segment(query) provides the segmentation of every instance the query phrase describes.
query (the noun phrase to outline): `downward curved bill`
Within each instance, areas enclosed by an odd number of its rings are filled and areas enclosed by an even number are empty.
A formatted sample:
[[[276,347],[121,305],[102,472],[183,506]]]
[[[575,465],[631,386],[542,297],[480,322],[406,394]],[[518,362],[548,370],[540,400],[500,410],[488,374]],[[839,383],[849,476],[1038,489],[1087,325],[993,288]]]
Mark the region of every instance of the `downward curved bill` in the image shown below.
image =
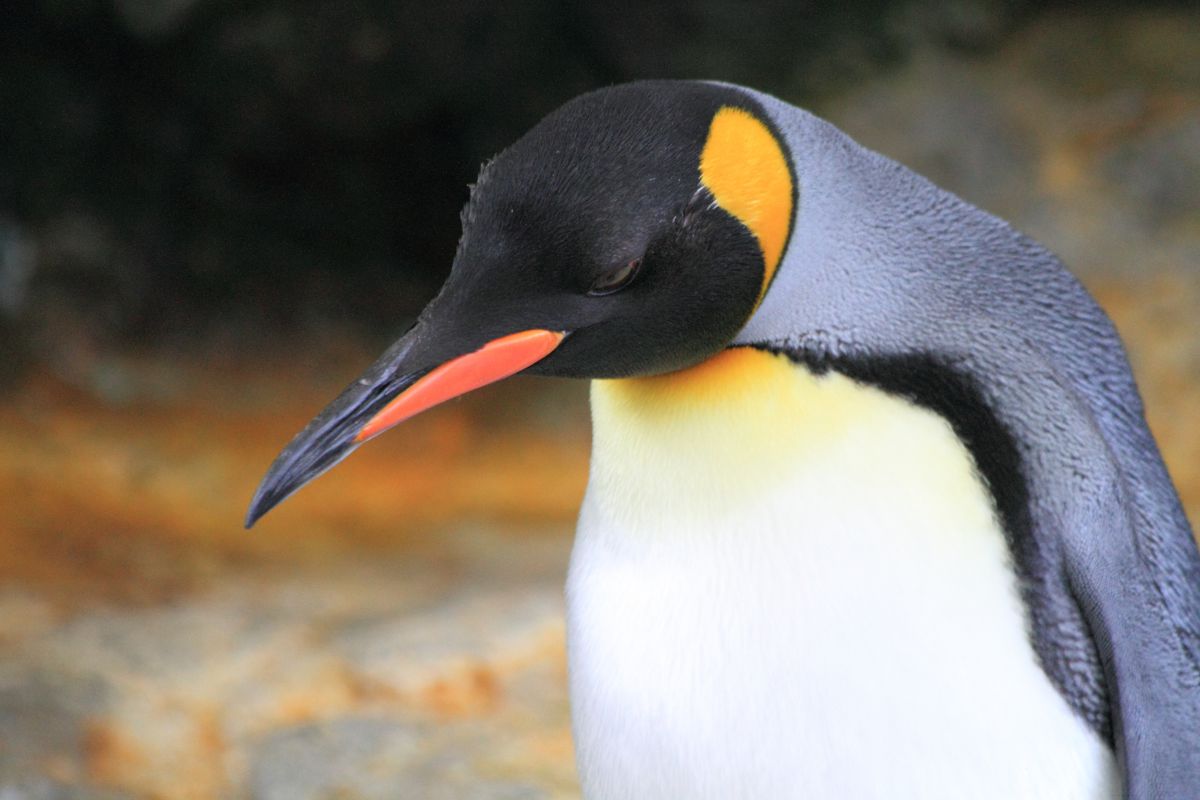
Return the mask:
[[[402,338],[303,429],[275,459],[260,484],[250,504],[245,521],[247,528],[294,492],[344,459],[359,445],[411,417],[438,404],[514,374],[545,358],[561,343],[566,333],[534,328],[494,339],[475,350],[431,367],[412,367],[421,360],[413,353],[415,341],[412,331]]]

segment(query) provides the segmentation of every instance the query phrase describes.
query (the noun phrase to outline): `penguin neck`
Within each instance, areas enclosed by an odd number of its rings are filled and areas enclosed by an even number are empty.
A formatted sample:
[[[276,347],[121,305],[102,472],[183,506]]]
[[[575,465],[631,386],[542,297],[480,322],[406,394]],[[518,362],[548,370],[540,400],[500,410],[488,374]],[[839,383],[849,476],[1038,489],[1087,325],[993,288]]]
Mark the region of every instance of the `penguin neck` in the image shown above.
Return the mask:
[[[744,459],[742,453],[755,453],[758,459],[767,458],[767,462],[744,464],[739,474],[746,477],[770,469],[769,454],[779,449],[769,446],[777,434],[772,424],[795,398],[787,390],[787,373],[792,369],[785,359],[750,348],[730,348],[692,368],[657,376],[593,381],[591,396],[595,438],[593,460],[603,462],[609,455],[619,458],[631,469],[630,480],[649,486],[660,483],[686,466],[688,476],[695,480],[715,479],[724,466]],[[637,452],[644,458],[632,457]]]
[[[705,515],[722,508],[737,509],[786,480],[798,464],[818,461],[886,400],[885,407],[899,401],[835,373],[816,375],[782,355],[748,347],[733,347],[690,369],[653,377],[593,381],[591,395],[594,433],[590,492],[617,508],[659,509],[673,519],[687,518],[690,508]]]

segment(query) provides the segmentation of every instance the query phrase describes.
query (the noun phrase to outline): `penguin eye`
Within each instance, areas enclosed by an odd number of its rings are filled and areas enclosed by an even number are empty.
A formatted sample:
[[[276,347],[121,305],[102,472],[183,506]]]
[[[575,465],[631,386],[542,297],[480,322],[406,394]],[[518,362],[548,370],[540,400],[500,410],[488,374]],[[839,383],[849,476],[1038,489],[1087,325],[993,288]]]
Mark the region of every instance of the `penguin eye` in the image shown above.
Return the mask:
[[[639,272],[642,264],[642,258],[636,258],[600,276],[587,291],[588,296],[602,296],[612,294],[625,288],[632,282]]]

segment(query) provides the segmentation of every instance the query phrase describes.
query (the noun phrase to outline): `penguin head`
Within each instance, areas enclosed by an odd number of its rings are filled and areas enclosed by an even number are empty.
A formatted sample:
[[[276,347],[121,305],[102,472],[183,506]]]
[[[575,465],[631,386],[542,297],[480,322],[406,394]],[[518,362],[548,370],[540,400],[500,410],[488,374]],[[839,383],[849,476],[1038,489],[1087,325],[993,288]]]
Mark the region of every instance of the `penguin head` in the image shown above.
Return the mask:
[[[552,113],[483,168],[462,215],[463,233],[448,280],[408,332],[301,432],[274,461],[250,506],[247,525],[373,436],[437,403],[517,372],[584,378],[623,378],[672,372],[700,363],[728,346],[765,296],[790,234],[797,195],[790,157],[779,133],[752,97],[734,87],[706,83],[653,81],[613,87],[580,96]]]

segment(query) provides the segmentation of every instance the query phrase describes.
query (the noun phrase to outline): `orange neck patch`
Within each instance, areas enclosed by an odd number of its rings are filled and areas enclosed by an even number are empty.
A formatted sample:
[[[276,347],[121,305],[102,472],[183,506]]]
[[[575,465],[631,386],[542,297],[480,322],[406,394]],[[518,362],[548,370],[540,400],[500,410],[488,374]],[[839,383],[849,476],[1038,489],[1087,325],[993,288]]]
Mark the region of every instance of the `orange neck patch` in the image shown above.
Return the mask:
[[[784,151],[775,136],[765,124],[747,111],[729,106],[720,109],[713,118],[700,161],[701,182],[713,196],[718,205],[745,225],[756,238],[764,257],[765,268],[758,303],[763,299],[781,260],[792,222],[794,190],[793,178]]]
[[[593,392],[601,390],[624,402],[624,412],[646,417],[661,412],[673,417],[686,410],[692,411],[717,409],[722,412],[729,412],[754,401],[765,379],[767,366],[778,360],[787,359],[747,346],[735,346],[723,350],[699,364],[678,371],[630,379],[600,380],[593,382]],[[666,423],[667,419],[659,419],[658,423]]]

